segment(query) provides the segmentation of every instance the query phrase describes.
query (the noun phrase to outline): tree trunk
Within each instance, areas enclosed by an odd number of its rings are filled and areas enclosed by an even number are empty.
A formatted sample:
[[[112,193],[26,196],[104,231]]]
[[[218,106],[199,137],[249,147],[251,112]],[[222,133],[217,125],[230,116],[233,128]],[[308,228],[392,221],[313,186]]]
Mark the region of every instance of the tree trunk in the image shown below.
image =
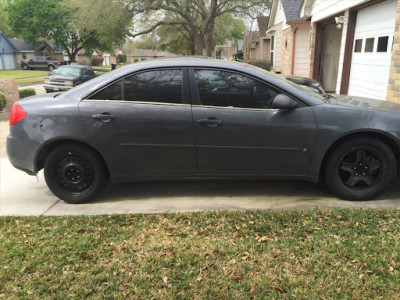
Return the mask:
[[[211,21],[210,24],[206,30],[204,37],[205,42],[206,54],[207,56],[211,57],[213,54],[214,47],[213,42],[214,25],[214,21]]]
[[[203,55],[203,40],[201,34],[196,33],[193,37],[194,45],[194,54],[197,55]]]

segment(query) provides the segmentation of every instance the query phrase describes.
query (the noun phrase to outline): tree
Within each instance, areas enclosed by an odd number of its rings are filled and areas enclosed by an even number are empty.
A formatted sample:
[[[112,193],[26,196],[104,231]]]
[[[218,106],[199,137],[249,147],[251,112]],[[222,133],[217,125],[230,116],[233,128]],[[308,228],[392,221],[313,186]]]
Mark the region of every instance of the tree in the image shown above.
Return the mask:
[[[194,0],[190,1],[184,0],[125,0],[128,5],[129,9],[135,17],[135,20],[140,18],[141,22],[136,24],[136,27],[140,26],[142,29],[134,28],[129,36],[134,37],[152,32],[161,26],[176,26],[179,32],[187,38],[193,45],[193,54],[199,55],[203,55],[203,48],[207,56],[211,56],[214,42],[214,34],[217,17],[230,13],[233,14],[244,14],[248,11],[257,7],[261,10],[269,9],[272,0],[207,0]]]
[[[11,36],[15,37],[10,28],[8,24],[8,16],[5,9],[6,5],[6,1],[4,0],[0,0],[0,31],[4,33],[7,37],[11,37]]]
[[[71,1],[63,0],[9,0],[6,9],[9,18],[8,22],[12,30],[16,33],[21,35],[25,41],[30,42],[40,39],[47,39],[52,41],[57,45],[63,48],[68,54],[70,61],[74,61],[79,50],[83,48],[90,50],[97,48],[104,51],[111,50],[117,42],[121,42],[126,32],[121,33],[117,32],[116,28],[123,29],[129,27],[132,15],[123,18],[113,19],[113,15],[105,14],[92,20],[86,19],[86,15],[80,9],[82,6],[87,5],[86,10],[91,6],[92,11],[96,11],[98,1],[88,0],[84,2],[75,0]],[[100,0],[101,7],[108,7],[104,4],[109,4],[112,9],[117,9],[118,4],[111,0]]]

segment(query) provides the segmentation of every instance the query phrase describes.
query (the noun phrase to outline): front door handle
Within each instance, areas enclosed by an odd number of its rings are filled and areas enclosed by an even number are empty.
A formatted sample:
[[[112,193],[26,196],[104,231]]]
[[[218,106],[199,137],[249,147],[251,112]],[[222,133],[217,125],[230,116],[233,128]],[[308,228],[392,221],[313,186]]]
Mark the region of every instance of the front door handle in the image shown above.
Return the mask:
[[[214,128],[218,126],[223,124],[223,121],[212,117],[211,117],[207,119],[199,119],[198,122],[201,125],[205,125],[211,128]]]
[[[101,120],[103,122],[110,122],[110,121],[115,119],[115,116],[110,114],[111,113],[103,112],[105,113],[97,114],[92,115],[92,118],[97,120]]]

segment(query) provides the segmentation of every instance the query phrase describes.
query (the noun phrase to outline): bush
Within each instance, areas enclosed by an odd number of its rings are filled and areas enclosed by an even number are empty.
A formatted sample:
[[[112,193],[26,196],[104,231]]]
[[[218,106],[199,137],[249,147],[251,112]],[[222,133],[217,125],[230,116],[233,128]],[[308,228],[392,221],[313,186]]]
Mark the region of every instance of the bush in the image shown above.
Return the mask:
[[[135,58],[134,60],[134,64],[135,63],[139,62],[138,58]]]
[[[31,88],[27,88],[29,89],[25,89],[19,90],[19,97],[20,99],[31,96],[36,95],[36,93],[35,89]]]
[[[118,53],[117,58],[118,63],[125,63],[127,59],[126,55],[124,54],[119,54]]]
[[[269,60],[255,59],[246,59],[245,62],[246,63],[259,67],[268,71],[270,71],[271,66],[271,62]]]
[[[102,64],[104,60],[105,59],[101,56],[93,56],[91,59],[91,65],[94,66],[98,66],[102,65]]]
[[[2,111],[5,107],[7,103],[7,101],[5,95],[2,93],[0,93],[0,111]]]

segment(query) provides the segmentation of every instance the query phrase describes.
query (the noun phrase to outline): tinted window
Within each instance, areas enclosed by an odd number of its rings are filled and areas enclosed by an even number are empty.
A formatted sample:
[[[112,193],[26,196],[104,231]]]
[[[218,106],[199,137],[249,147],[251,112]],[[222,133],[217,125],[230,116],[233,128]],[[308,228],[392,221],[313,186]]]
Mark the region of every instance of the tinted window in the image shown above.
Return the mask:
[[[364,40],[360,39],[357,39],[355,42],[355,47],[354,52],[361,52],[362,48],[362,41]]]
[[[365,47],[365,51],[363,52],[373,52],[374,44],[374,38],[367,38],[366,40]]]
[[[387,52],[388,44],[388,36],[383,36],[385,37],[379,37],[378,40],[377,52]]]
[[[174,103],[182,103],[182,82],[183,78],[182,74],[182,70],[156,70],[136,74],[125,79],[125,89],[124,100],[130,101],[151,102]]]
[[[270,107],[273,100],[279,92],[265,84],[251,78],[234,73],[225,71],[209,70],[195,70],[195,77],[197,82],[200,101],[202,105],[213,106],[265,109]]]
[[[105,88],[99,92],[89,98],[89,99],[102,100],[122,100],[122,80],[119,81]]]

